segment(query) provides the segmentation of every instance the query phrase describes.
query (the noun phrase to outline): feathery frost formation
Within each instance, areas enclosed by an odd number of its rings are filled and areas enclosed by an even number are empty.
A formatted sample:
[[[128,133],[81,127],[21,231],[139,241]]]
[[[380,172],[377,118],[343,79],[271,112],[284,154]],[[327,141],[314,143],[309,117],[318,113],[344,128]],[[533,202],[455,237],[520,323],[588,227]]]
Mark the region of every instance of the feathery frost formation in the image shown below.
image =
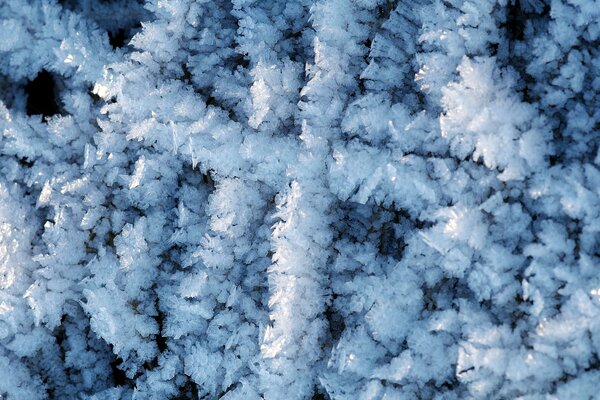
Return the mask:
[[[0,398],[10,400],[65,399],[268,399],[579,399],[596,397],[600,368],[600,4],[597,0],[242,0],[220,1],[192,0],[3,0],[0,9]]]

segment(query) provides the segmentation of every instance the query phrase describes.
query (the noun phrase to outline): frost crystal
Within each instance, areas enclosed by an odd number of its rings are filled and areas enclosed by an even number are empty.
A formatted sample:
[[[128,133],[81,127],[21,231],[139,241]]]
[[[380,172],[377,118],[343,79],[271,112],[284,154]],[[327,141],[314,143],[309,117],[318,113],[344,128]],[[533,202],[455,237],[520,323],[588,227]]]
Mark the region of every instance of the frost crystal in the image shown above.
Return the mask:
[[[0,7],[0,400],[66,399],[227,399],[563,399],[596,398],[600,367],[600,6],[597,0],[277,0],[273,1],[141,0],[3,0]]]

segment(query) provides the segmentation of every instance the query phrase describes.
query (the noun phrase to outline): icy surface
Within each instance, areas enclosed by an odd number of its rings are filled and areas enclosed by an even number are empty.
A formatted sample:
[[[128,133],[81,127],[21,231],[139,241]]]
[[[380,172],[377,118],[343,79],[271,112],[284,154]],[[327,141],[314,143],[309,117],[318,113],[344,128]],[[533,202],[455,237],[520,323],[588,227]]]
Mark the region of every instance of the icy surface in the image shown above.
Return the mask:
[[[306,399],[584,399],[597,397],[600,364],[600,0],[219,0],[2,0],[0,10],[0,398],[8,400],[67,399],[93,400],[166,399],[283,400]]]

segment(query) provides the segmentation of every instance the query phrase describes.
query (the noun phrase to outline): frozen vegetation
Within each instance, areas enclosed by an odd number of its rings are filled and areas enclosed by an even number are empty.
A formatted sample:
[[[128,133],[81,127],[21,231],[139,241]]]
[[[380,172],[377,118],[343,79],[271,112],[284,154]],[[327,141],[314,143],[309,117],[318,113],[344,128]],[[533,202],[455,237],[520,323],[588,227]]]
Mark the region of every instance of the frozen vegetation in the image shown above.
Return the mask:
[[[0,398],[7,400],[67,399],[90,400],[168,399],[279,400],[312,399],[597,399],[600,374],[600,0],[146,0],[1,0],[0,11]]]

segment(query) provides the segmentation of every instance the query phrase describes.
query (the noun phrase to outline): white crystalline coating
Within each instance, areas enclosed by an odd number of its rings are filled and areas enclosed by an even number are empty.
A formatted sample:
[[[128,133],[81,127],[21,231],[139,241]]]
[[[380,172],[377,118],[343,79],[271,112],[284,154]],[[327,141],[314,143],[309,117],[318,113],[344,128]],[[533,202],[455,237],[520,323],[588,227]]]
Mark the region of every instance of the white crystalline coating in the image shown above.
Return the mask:
[[[600,6],[596,0],[307,0],[37,1],[3,0],[0,11],[0,399],[367,399],[571,399],[596,398],[600,347],[600,59]]]
[[[96,84],[94,87],[93,92],[95,94],[102,98],[106,98],[107,97],[109,93],[108,91],[108,87],[103,85]]]

